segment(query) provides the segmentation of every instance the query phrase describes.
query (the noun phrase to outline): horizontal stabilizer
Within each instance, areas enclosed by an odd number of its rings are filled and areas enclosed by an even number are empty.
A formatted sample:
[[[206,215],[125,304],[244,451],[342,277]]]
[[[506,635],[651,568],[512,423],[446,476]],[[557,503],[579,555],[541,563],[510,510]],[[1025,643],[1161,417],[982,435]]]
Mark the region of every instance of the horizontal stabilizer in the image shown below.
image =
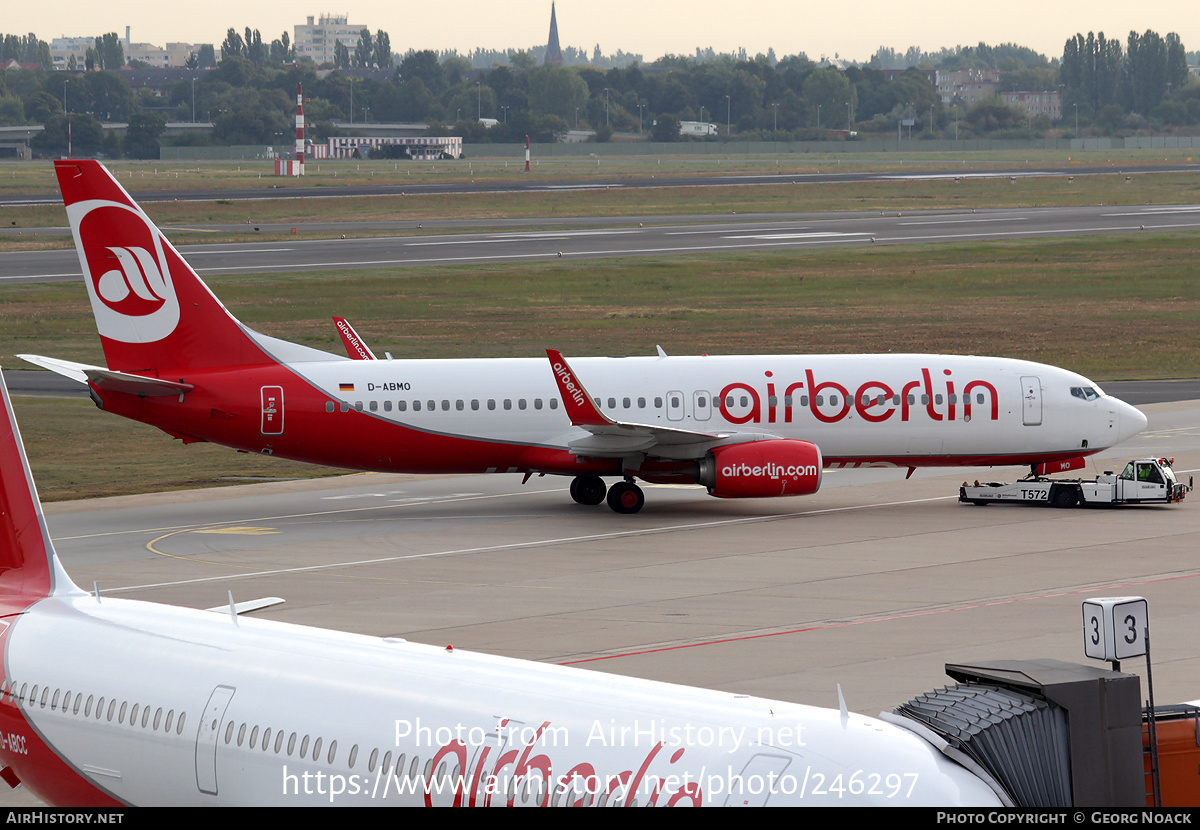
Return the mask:
[[[27,362],[49,370],[85,385],[89,382],[84,370],[98,367],[36,355],[26,354],[18,354],[17,357]]]
[[[133,394],[145,397],[179,395],[192,391],[194,386],[189,384],[115,371],[100,367],[29,354],[16,355],[27,362],[50,370],[81,383],[92,383],[97,389]]]
[[[244,601],[235,603],[233,607],[234,612],[238,615],[247,614],[262,610],[282,604],[286,601],[282,598],[276,597],[266,597],[257,599]],[[228,613],[230,609],[228,605],[223,605],[217,607],[204,609],[208,611],[220,613]]]

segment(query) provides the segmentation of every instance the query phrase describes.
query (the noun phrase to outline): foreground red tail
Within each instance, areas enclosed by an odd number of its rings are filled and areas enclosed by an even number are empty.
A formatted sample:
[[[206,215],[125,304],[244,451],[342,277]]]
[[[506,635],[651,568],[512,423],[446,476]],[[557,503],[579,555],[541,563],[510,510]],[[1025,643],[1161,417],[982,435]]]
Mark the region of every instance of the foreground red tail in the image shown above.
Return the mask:
[[[0,372],[0,503],[0,611],[11,614],[13,601],[22,607],[30,600],[43,597],[53,592],[57,581],[66,577],[55,566],[52,547],[15,419],[6,385]]]

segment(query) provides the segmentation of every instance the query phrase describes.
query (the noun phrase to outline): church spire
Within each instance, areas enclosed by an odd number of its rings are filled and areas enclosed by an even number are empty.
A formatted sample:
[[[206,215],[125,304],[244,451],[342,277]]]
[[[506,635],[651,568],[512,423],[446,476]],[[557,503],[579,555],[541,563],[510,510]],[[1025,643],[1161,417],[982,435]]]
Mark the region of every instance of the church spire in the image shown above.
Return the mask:
[[[552,6],[549,37],[544,59],[544,65],[562,66],[563,62],[563,58],[559,40],[554,3],[552,1]]]

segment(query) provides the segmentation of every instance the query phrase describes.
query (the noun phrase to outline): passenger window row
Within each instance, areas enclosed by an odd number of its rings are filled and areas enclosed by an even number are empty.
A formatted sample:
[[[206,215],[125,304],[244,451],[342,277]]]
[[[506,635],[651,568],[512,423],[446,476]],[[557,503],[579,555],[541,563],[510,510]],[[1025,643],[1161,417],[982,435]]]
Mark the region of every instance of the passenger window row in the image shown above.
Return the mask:
[[[262,752],[271,752],[333,765],[338,759],[336,740],[330,742],[322,759],[323,738],[282,730],[264,729],[231,719],[226,725],[223,736],[224,743]],[[415,752],[411,757],[402,751],[393,757],[393,751],[381,752],[381,748],[372,748],[364,765],[367,773],[393,776],[398,779],[406,778],[414,784],[435,775],[441,780],[456,782],[464,772],[456,762],[451,768],[450,759],[443,759],[434,771],[432,756],[423,763]],[[511,775],[504,793],[493,794],[493,803],[500,799],[543,805],[547,795],[543,782],[530,777],[520,780]],[[562,782],[551,795],[551,806],[568,806],[581,799],[586,807],[596,802],[604,807],[610,798],[610,793],[593,793],[577,790],[571,782]],[[348,770],[354,770],[360,759],[360,746],[356,744],[349,749],[345,762]],[[481,776],[477,795],[481,797],[488,786],[487,776]],[[442,791],[452,793],[454,786],[445,786]],[[411,791],[422,792],[422,787],[413,785]],[[637,806],[637,799],[630,799],[630,806]]]
[[[135,703],[69,691],[34,684],[6,681],[0,684],[0,700],[30,710],[37,708],[134,727],[183,735],[187,713],[180,712],[177,719],[174,710]],[[326,747],[322,738],[283,729],[264,728],[231,719],[225,725],[223,739],[224,745],[301,758],[332,765],[338,760],[338,742],[332,739]],[[380,759],[380,748],[372,748],[365,764],[367,773],[389,774],[415,783],[434,774],[432,757],[422,765],[419,755],[400,752],[394,759],[392,751],[386,751]],[[493,797],[542,804],[546,795],[542,782],[528,779],[518,794],[515,775],[504,792]],[[575,791],[569,782],[564,782],[551,795],[551,805],[569,805],[580,797],[587,806],[597,799],[602,807],[610,795]],[[435,774],[453,783],[463,772],[459,766],[443,759]],[[347,768],[353,771],[359,760],[359,746],[355,743],[346,756]],[[487,776],[479,782],[482,790]]]
[[[414,412],[448,412],[452,410],[462,412],[467,410],[478,411],[484,408],[490,412],[499,409],[510,411],[515,408],[522,411],[530,409],[532,403],[532,410],[539,411],[544,409],[555,410],[559,408],[559,399],[550,399],[546,401],[540,398],[529,400],[521,398],[516,400],[510,399],[488,399],[484,401],[473,399],[468,402],[462,399],[452,401],[448,399],[436,400],[397,400],[394,404],[395,411],[406,412],[410,410]],[[368,402],[356,401],[352,405],[346,401],[337,402],[327,401],[325,406],[326,412],[331,413],[339,410],[343,412],[354,411],[393,412],[393,401],[389,400],[380,401],[373,400]]]
[[[875,396],[863,395],[860,400],[862,406],[884,405],[901,406],[902,396],[898,394],[886,395],[880,394]],[[736,406],[745,407],[752,405],[749,396],[726,396],[724,406],[728,409]],[[783,405],[790,408],[797,403],[802,407],[809,406],[809,395],[803,395],[796,397],[788,395],[783,397]],[[838,395],[829,396],[815,395],[816,406],[824,406],[827,399],[830,406],[839,406],[842,401]],[[948,394],[949,404],[970,403],[970,395]],[[772,395],[767,398],[769,407],[776,407],[779,403],[779,396]],[[906,402],[910,407],[917,404],[918,396],[908,393]],[[945,399],[940,393],[933,396],[933,402],[937,405],[941,405]],[[922,394],[919,399],[921,405],[929,405],[931,396]],[[985,394],[977,393],[975,402],[980,405],[985,403]],[[721,397],[713,397],[712,402],[713,407],[721,407]],[[706,399],[697,399],[698,406],[704,407]]]
[[[223,737],[224,744],[262,752],[296,757],[332,765],[338,761],[338,740],[333,740],[325,745],[322,737],[279,729],[265,728],[231,719],[226,725]],[[373,748],[366,760],[367,773],[392,774],[398,778],[406,776],[413,782],[422,776],[428,778],[432,772],[432,758],[426,759],[423,770],[419,756],[415,754],[410,758],[404,753],[398,753],[393,764],[393,753],[389,750],[380,758],[380,748]],[[353,770],[359,762],[360,749],[358,744],[353,744],[345,757],[346,768]],[[446,773],[446,763],[439,767],[439,774]]]
[[[80,692],[75,693],[48,686],[21,684],[19,690],[16,681],[8,681],[0,686],[0,702],[6,697],[10,703],[28,710],[45,709],[75,716],[143,728],[170,734],[174,726],[175,735],[182,735],[185,723],[185,713],[181,712],[176,720],[174,709],[168,709],[164,716],[162,707],[155,708],[150,705],[134,704],[114,698],[97,697]]]
[[[484,408],[488,411],[528,410],[532,402],[532,410],[558,410],[559,399],[509,399],[473,399],[468,402],[462,399],[396,400],[394,406],[396,412],[420,412],[479,411]],[[392,412],[393,400],[373,401],[355,403],[327,401],[325,408],[327,413],[351,411]],[[901,406],[902,395],[896,394],[890,396],[881,394],[873,396],[862,395],[861,406]],[[610,410],[635,408],[634,398],[593,398],[596,407]],[[942,405],[947,397],[950,404],[971,403],[969,395],[950,394],[946,397],[939,393],[933,396],[934,405]],[[751,405],[750,396],[725,396],[725,408],[746,407]],[[837,395],[817,395],[814,400],[816,406],[839,406],[843,400]],[[798,402],[800,407],[808,407],[809,395],[783,396],[783,405],[790,408]],[[703,410],[708,404],[708,397],[697,397],[696,407]],[[636,409],[646,409],[648,401],[645,397],[637,397]],[[906,402],[908,406],[918,405],[918,396],[908,393]],[[779,396],[768,396],[768,406],[773,407],[779,406]],[[919,405],[930,405],[930,395],[919,395]],[[654,409],[662,409],[663,397],[654,397],[653,404]],[[713,408],[721,407],[721,397],[715,395],[711,400]],[[975,403],[982,406],[985,402],[985,395],[977,392]],[[671,403],[672,407],[681,407],[681,401],[673,396]]]

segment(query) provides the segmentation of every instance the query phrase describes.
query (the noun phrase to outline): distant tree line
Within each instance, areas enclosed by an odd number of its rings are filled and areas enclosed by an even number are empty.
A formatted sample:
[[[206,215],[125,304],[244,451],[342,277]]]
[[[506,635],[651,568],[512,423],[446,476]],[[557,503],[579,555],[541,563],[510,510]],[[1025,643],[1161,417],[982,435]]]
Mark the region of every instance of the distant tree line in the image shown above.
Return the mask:
[[[1182,105],[1183,112],[1175,112],[1175,106],[1157,114],[1170,123],[1195,123],[1178,119],[1185,118],[1189,100],[1194,101],[1195,95],[1189,95],[1189,76],[1186,51],[1177,34],[1171,33],[1164,38],[1149,30],[1142,34],[1130,33],[1123,51],[1120,40],[1106,39],[1103,33],[1079,34],[1066,42],[1060,70],[1060,77],[1064,92],[1064,105],[1081,106],[1088,118],[1104,118],[1108,121],[1119,120],[1127,114],[1138,114],[1144,118],[1153,115],[1171,95],[1173,105]]]
[[[0,35],[0,63],[7,64],[14,60],[22,64],[40,64],[44,70],[51,70],[53,66],[49,45],[46,41],[39,40],[35,34],[31,33],[25,36],[11,35]]]
[[[1131,33],[1125,44],[1097,35],[1077,35],[1066,42],[1062,59],[1051,60],[1018,44],[980,45],[932,53],[908,50],[902,60],[919,59],[922,65],[901,71],[883,68],[900,56],[881,48],[867,65],[838,68],[800,56],[698,53],[604,69],[593,65],[541,66],[530,51],[505,52],[503,62],[479,70],[467,56],[424,50],[394,56],[387,32],[362,30],[355,47],[341,50],[342,68],[321,76],[310,59],[298,58],[287,32],[267,44],[258,30],[230,28],[218,63],[210,48],[191,57],[195,76],[133,91],[126,75],[111,68],[123,64],[122,41],[114,32],[98,38],[88,52],[93,71],[51,72],[38,60],[36,68],[0,72],[0,124],[44,124],[35,148],[48,156],[65,152],[69,110],[75,152],[154,157],[162,143],[287,145],[292,139],[296,83],[303,83],[310,136],[318,141],[335,134],[353,134],[362,121],[426,123],[430,135],[462,135],[467,143],[553,141],[574,129],[593,131],[595,141],[607,141],[617,132],[638,133],[658,141],[748,139],[805,140],[849,135],[893,137],[900,122],[909,118],[913,137],[1028,137],[1072,132],[1078,115],[1081,132],[1110,136],[1140,129],[1182,129],[1200,123],[1200,82],[1187,72],[1187,54],[1177,34]],[[942,69],[983,68],[999,70],[1002,89],[1062,91],[1062,119],[1058,124],[996,98],[972,105],[944,104],[931,79],[931,58]],[[193,112],[213,130],[167,139],[162,136],[167,121],[190,121]],[[45,43],[32,36],[0,38],[2,53],[40,54]],[[714,124],[718,135],[685,140],[678,130],[683,120]],[[100,131],[105,120],[130,124],[124,139]]]

